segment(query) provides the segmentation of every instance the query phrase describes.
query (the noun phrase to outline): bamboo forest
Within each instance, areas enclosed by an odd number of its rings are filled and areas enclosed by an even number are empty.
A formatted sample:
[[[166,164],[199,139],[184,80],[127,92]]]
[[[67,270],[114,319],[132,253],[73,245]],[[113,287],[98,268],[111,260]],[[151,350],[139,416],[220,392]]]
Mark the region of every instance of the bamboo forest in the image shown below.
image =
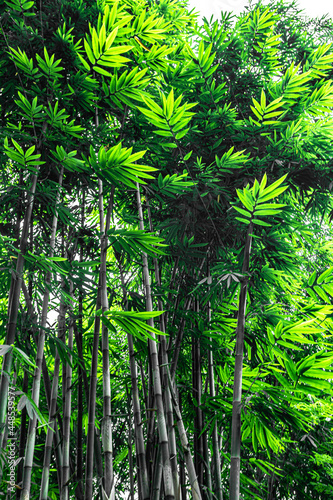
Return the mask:
[[[309,18],[295,1],[277,0],[250,3],[239,16],[224,11],[219,18],[203,18],[183,0],[3,0],[0,9],[0,500],[333,500],[333,22],[328,16]]]

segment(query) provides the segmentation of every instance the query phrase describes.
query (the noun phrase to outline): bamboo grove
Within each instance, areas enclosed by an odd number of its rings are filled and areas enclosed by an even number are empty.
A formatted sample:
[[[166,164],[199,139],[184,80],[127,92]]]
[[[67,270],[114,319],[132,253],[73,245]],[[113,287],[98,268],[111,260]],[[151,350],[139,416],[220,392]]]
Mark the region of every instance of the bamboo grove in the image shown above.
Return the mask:
[[[2,364],[0,398],[0,498],[23,500],[148,500],[331,499],[333,494],[332,374],[333,248],[331,227],[333,171],[333,72],[332,21],[326,18],[313,20],[305,18],[294,3],[278,2],[250,7],[239,17],[221,13],[221,19],[199,22],[184,0],[42,0],[5,0],[0,7],[0,157],[1,161],[0,224],[0,351]]]

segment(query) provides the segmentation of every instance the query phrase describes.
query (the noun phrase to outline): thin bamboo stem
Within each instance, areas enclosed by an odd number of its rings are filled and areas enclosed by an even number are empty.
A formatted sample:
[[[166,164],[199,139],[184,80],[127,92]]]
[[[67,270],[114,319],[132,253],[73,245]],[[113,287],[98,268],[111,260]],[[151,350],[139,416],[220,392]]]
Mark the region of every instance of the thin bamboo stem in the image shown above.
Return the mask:
[[[16,271],[12,276],[9,299],[8,300],[8,318],[5,344],[10,345],[14,344],[16,334],[19,305],[19,301],[22,284],[25,255],[27,247],[29,230],[38,176],[37,173],[32,175],[31,180],[31,185],[27,201],[27,205],[23,223],[19,252],[17,259]],[[4,434],[4,425],[6,418],[6,413],[11,369],[13,356],[12,351],[8,351],[4,356],[1,373],[0,390],[0,448],[2,448],[2,442]]]
[[[48,271],[45,280],[45,289],[43,299],[41,325],[39,330],[36,360],[36,366],[32,389],[32,399],[37,406],[39,405],[39,400],[42,369],[42,363],[44,355],[45,331],[47,323],[48,309],[50,293],[51,275],[51,271]],[[32,467],[36,435],[37,416],[34,412],[33,418],[29,420],[27,443],[24,464],[22,489],[21,496],[21,500],[29,500],[30,496]],[[60,199],[64,168],[62,165],[59,176],[58,185],[58,190],[55,205],[55,212],[53,218],[50,242],[50,257],[52,258],[54,254],[58,217],[57,206]]]
[[[148,339],[148,345],[150,354],[153,377],[153,383],[157,414],[157,419],[159,438],[159,442],[161,447],[163,470],[163,476],[165,495],[165,500],[174,500],[174,491],[170,459],[169,444],[164,411],[163,402],[161,380],[156,340],[154,332],[151,334],[154,340]],[[147,254],[143,252],[143,282],[145,291],[146,305],[147,311],[152,312],[153,308],[150,285],[148,262]],[[139,220],[139,228],[144,231],[143,214],[139,185],[137,183],[137,201]],[[147,321],[152,327],[154,324],[153,319]]]
[[[248,278],[244,277],[241,283],[241,287],[239,297],[238,315],[237,319],[236,338],[235,370],[234,375],[233,403],[232,416],[231,441],[231,456],[230,479],[230,493],[229,500],[239,500],[240,490],[240,461],[241,439],[241,408],[242,386],[242,375],[243,359],[244,343],[245,321],[246,304],[248,284]],[[242,270],[242,274],[245,275],[249,272],[249,266],[252,240],[253,226],[252,221],[248,228],[244,251],[244,256]]]

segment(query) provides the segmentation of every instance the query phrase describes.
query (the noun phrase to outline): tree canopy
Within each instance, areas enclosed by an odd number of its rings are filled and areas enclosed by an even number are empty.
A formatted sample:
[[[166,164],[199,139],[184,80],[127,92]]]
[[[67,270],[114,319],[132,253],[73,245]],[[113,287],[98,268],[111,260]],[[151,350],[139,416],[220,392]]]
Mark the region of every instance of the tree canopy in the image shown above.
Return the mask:
[[[332,371],[333,261],[332,254],[333,118],[333,73],[332,20],[306,18],[294,2],[277,1],[248,7],[238,18],[227,12],[200,25],[185,0],[76,0],[54,1],[6,0],[0,8],[0,208],[0,353],[2,361],[0,400],[0,497],[5,499],[150,500],[331,499],[333,494]]]

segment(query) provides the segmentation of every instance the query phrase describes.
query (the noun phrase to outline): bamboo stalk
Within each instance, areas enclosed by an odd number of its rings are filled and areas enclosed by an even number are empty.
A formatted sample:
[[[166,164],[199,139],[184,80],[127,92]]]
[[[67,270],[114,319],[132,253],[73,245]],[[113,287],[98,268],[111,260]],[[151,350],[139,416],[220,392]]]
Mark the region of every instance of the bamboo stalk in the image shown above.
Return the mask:
[[[49,410],[49,425],[47,432],[45,443],[43,467],[41,484],[40,495],[40,500],[48,500],[48,492],[50,469],[53,439],[57,425],[56,420],[57,402],[59,382],[60,356],[57,348],[54,363],[54,368],[50,401]],[[66,305],[62,300],[60,307],[58,322],[58,335],[59,339],[64,339],[65,335],[65,315]],[[61,480],[59,486],[59,492],[61,489]],[[62,469],[63,464],[61,464]]]
[[[135,359],[135,355],[133,337],[131,334],[127,333],[131,379],[132,397],[133,411],[136,441],[137,474],[140,481],[142,500],[149,500],[150,496],[149,487],[149,482],[146,459],[141,413],[140,400],[138,385],[138,376],[137,367]],[[123,269],[120,260],[118,260],[120,275],[125,301],[125,310],[127,310],[127,297]]]
[[[175,391],[173,387],[173,383],[168,367],[167,369],[169,383],[173,404],[173,406],[175,411],[178,430],[181,442],[184,452],[184,458],[191,486],[192,495],[194,500],[202,500],[201,492],[200,489],[192,457],[187,437],[186,432]]]
[[[94,331],[92,351],[91,370],[90,377],[89,392],[88,415],[88,427],[86,451],[86,464],[85,487],[85,500],[92,500],[93,490],[93,475],[94,453],[95,425],[96,396],[97,382],[98,355],[100,331],[100,316],[96,314],[94,325]],[[101,309],[101,290],[100,277],[99,279],[96,306],[96,312]]]
[[[172,472],[175,496],[175,500],[182,500],[182,496],[178,471],[176,438],[175,431],[172,402],[167,375],[166,368],[169,364],[167,349],[166,335],[162,335],[159,337],[160,345],[160,351],[162,364],[161,369],[161,373],[164,391],[164,397],[165,403],[167,428],[169,440],[170,454],[170,461]],[[161,286],[160,273],[157,257],[153,257],[154,268],[155,272],[155,278],[157,285]],[[147,206],[147,210],[149,221],[149,228],[152,233],[153,231],[151,212],[148,198],[146,193]],[[160,317],[160,330],[164,333],[166,333],[165,315],[163,313]],[[158,307],[159,311],[163,311],[163,305],[159,296],[158,298]],[[176,266],[175,265],[173,276],[175,276],[176,270],[175,272]]]
[[[107,499],[114,500],[115,496],[113,469],[112,429],[111,412],[111,397],[109,349],[109,336],[107,327],[102,321],[102,351],[103,373],[103,416],[101,429],[103,453],[104,457],[104,489]],[[99,205],[100,225],[101,241],[100,245],[101,251],[100,279],[101,293],[101,301],[102,317],[108,309],[106,270],[107,250],[107,235],[106,233],[109,228],[113,204],[113,193],[111,193],[110,201],[108,209],[105,228],[103,194],[103,184],[101,180],[98,181],[99,191]]]
[[[9,299],[8,300],[8,318],[5,344],[10,345],[14,344],[16,334],[19,305],[19,301],[22,284],[25,256],[27,247],[29,230],[37,182],[37,173],[32,175],[31,180],[31,185],[27,201],[27,206],[24,218],[19,250],[15,274],[12,275]],[[2,444],[4,433],[4,428],[3,424],[5,423],[10,377],[13,355],[11,350],[4,355],[2,367],[0,386],[0,449],[2,448]]]
[[[212,436],[213,449],[214,479],[214,492],[217,500],[223,500],[223,493],[221,479],[221,470],[220,453],[218,436],[217,423],[215,418]],[[210,397],[215,398],[216,394],[215,385],[214,368],[214,364],[213,351],[211,345],[208,351],[208,372],[210,392]],[[208,306],[208,325],[210,325],[211,319],[211,305],[209,301]],[[210,285],[212,281],[209,270],[208,273],[208,279],[207,284]],[[212,345],[213,340],[210,337],[210,344]]]
[[[242,374],[243,360],[244,342],[245,320],[246,304],[248,284],[248,278],[244,277],[241,283],[241,287],[239,297],[239,301],[236,334],[236,344],[235,367],[234,378],[233,401],[232,417],[231,440],[231,457],[230,480],[230,495],[229,500],[239,500],[240,490],[240,459],[241,437],[241,408],[242,386]],[[243,276],[249,272],[249,266],[251,250],[253,227],[252,221],[249,225],[245,244],[242,271]]]
[[[42,362],[44,355],[45,331],[47,323],[48,308],[50,292],[51,276],[51,271],[48,271],[45,280],[45,289],[43,299],[41,325],[39,330],[36,360],[36,366],[32,389],[32,398],[37,407],[39,404],[39,399],[42,368]],[[32,467],[35,443],[37,419],[35,412],[29,422],[28,434],[23,473],[23,480],[21,496],[21,500],[29,500],[30,496]],[[59,203],[63,178],[64,167],[62,165],[58,183],[59,187],[56,198],[55,207],[55,213],[53,218],[50,242],[50,256],[52,259],[54,252],[58,218],[57,205]]]
[[[83,370],[80,363],[78,363],[78,376],[77,399],[78,408],[77,425],[77,441],[76,464],[76,476],[77,486],[75,492],[76,500],[83,500],[83,425],[83,410],[84,406],[83,399]],[[81,349],[81,355],[82,353],[83,331],[83,291],[79,289],[78,321],[74,323],[74,330],[75,340],[78,336]],[[84,229],[85,217],[85,191],[83,190],[82,196],[81,219],[81,228]],[[81,243],[80,250],[80,263],[83,263],[83,246]]]
[[[61,500],[69,500],[69,489],[70,467],[70,428],[71,412],[72,380],[72,356],[71,352],[73,349],[73,320],[71,317],[68,332],[68,342],[69,358],[66,367],[65,400],[63,422],[63,456],[62,479]],[[73,283],[71,280],[70,285],[70,294],[72,297],[73,291]]]
[[[162,390],[159,364],[156,340],[154,332],[152,334],[153,340],[149,338],[148,344],[151,360],[151,364],[153,376],[153,383],[157,414],[157,421],[159,437],[159,441],[161,448],[163,471],[163,476],[165,495],[165,500],[175,500],[174,491],[170,461],[170,456],[168,438],[163,403]],[[145,291],[146,305],[147,311],[152,312],[153,308],[149,278],[149,272],[147,254],[143,252],[143,282]],[[137,201],[139,220],[139,226],[141,230],[144,230],[143,216],[140,192],[139,186],[137,183]],[[147,320],[152,327],[154,324],[153,319]]]

